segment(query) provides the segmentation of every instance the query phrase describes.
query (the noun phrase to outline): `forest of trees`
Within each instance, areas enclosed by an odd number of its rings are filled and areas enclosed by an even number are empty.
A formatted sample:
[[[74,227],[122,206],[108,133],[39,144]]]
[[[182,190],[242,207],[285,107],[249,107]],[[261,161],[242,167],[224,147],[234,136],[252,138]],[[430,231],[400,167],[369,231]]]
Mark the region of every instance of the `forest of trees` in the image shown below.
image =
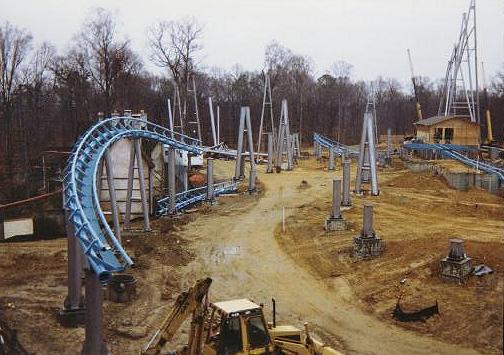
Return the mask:
[[[234,145],[240,106],[250,105],[256,137],[261,112],[265,72],[270,76],[273,94],[274,114],[278,120],[281,99],[288,99],[291,131],[300,131],[304,143],[310,142],[314,130],[349,144],[357,143],[370,86],[369,82],[352,80],[352,64],[337,60],[322,77],[314,77],[314,65],[309,56],[297,54],[274,41],[265,47],[264,67],[254,71],[246,71],[237,65],[228,71],[218,68],[205,68],[200,61],[202,50],[202,29],[194,18],[159,22],[147,30],[147,40],[151,51],[148,59],[162,70],[161,76],[149,72],[130,42],[122,37],[117,28],[117,19],[105,9],[96,9],[87,19],[64,52],[59,52],[49,42],[35,46],[32,34],[7,22],[0,25],[0,183],[0,203],[31,192],[26,191],[34,166],[40,165],[41,152],[45,150],[69,150],[79,135],[96,120],[98,112],[109,113],[129,109],[134,111],[145,110],[150,120],[167,126],[167,98],[172,98],[175,84],[179,87],[182,102],[188,102],[191,77],[195,78],[204,142],[209,143],[209,123],[208,97],[212,97],[215,106],[219,104],[223,139],[230,146]],[[379,133],[384,133],[390,127],[394,134],[410,134],[414,132],[415,108],[411,87],[402,87],[398,80],[379,77],[372,83],[376,102]],[[498,140],[503,140],[504,124],[504,72],[493,78],[489,91],[489,105],[494,118],[494,134]],[[441,83],[422,76],[418,81],[419,95],[425,118],[437,113]]]

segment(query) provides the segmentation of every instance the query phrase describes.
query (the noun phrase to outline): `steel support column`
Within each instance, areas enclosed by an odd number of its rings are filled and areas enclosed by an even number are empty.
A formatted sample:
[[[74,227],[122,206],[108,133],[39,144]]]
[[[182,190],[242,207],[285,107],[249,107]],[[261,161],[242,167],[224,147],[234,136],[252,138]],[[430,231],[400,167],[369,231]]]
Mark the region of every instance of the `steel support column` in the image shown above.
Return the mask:
[[[168,168],[167,166],[168,180],[168,191],[169,203],[168,212],[171,216],[176,213],[176,181],[175,176],[176,172],[175,157],[175,149],[170,146],[167,150],[168,155],[167,158]]]
[[[347,159],[345,159],[343,163],[343,193],[342,206],[351,206],[352,204],[350,196],[350,191],[351,169],[351,160]]]
[[[272,134],[271,132],[267,134],[268,140],[268,155],[267,168],[266,173],[273,173],[273,152],[274,148],[273,143],[273,132]]]
[[[329,153],[328,170],[330,171],[335,170],[335,161],[334,150],[333,148],[329,148]]]
[[[364,204],[363,221],[362,237],[369,237],[374,236],[373,221],[373,205],[369,204]]]
[[[333,182],[332,206],[331,214],[331,218],[341,218],[341,180],[337,179],[334,179]]]
[[[213,171],[214,159],[212,158],[208,158],[207,161],[207,194],[206,198],[208,203],[212,204],[215,200],[214,182]]]
[[[112,217],[115,237],[122,243],[121,231],[120,224],[120,218],[118,206],[116,196],[115,183],[113,169],[113,165],[111,155],[108,148],[104,153],[107,178],[107,181],[109,193],[109,197],[111,205]]]
[[[82,351],[82,355],[105,355],[109,353],[103,338],[103,297],[102,286],[96,274],[87,268],[85,273],[86,277],[85,287],[86,289],[86,314],[85,337],[84,345]]]

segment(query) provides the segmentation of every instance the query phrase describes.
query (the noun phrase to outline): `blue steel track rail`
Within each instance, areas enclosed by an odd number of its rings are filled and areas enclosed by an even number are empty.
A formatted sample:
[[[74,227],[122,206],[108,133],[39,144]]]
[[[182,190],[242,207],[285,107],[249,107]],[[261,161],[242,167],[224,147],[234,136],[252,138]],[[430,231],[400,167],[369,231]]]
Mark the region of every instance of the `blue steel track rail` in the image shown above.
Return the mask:
[[[87,130],[77,141],[67,162],[63,176],[64,205],[68,212],[68,217],[74,228],[74,233],[91,268],[98,276],[102,283],[107,283],[110,279],[113,272],[120,272],[134,263],[116,238],[106,219],[100,206],[97,185],[97,175],[99,164],[106,150],[114,143],[123,138],[143,138],[153,140],[170,146],[176,149],[184,150],[196,154],[201,154],[200,141],[169,130],[163,127],[144,120],[130,117],[114,117],[100,121]]]
[[[317,133],[314,133],[314,141],[318,143],[328,149],[332,149],[339,155],[346,154],[344,153],[351,154],[359,154],[359,153],[358,149],[350,147],[330,139]]]
[[[181,192],[176,195],[175,201],[175,206],[177,210],[181,210],[189,206],[194,204],[205,200],[207,196],[207,186],[204,186]],[[237,183],[234,179],[229,181],[227,181],[214,184],[214,192],[215,196],[235,192],[237,187]],[[169,197],[165,197],[158,200],[156,208],[156,215],[159,216],[168,214],[169,210]]]
[[[477,151],[477,149],[460,146],[444,144],[434,144],[412,143],[402,145],[409,150],[437,150],[440,152],[441,156],[457,160],[468,166],[484,171],[485,173],[498,175],[500,181],[504,183],[504,169],[495,166],[485,162],[472,159],[460,153],[459,151]]]

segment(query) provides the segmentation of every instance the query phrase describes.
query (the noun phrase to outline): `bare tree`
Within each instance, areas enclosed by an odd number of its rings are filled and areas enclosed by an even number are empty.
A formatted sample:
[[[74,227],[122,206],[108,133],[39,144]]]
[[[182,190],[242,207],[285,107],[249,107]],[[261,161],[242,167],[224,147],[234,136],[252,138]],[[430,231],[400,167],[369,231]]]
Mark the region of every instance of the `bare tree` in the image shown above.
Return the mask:
[[[115,20],[111,13],[99,7],[85,22],[78,37],[79,43],[79,47],[82,52],[80,59],[85,59],[82,63],[88,72],[93,82],[103,98],[104,104],[104,110],[106,114],[110,114],[114,107],[116,100],[116,83],[122,75],[139,71],[141,67],[141,63],[136,55],[130,50],[129,41],[117,39],[116,24]]]
[[[202,33],[202,28],[194,18],[185,18],[178,21],[161,21],[148,29],[148,41],[151,48],[151,60],[160,67],[167,68],[171,77],[177,86],[182,89],[182,97],[185,113],[187,110],[187,105],[189,84],[191,75],[195,72],[197,64],[197,53],[203,48],[200,42]]]
[[[12,140],[13,132],[11,132],[12,120],[12,110],[15,99],[21,87],[22,75],[22,65],[29,53],[31,46],[32,36],[24,30],[19,29],[6,22],[0,28],[0,115],[6,122],[6,132],[10,132],[6,136],[6,149],[9,156],[12,148]]]
[[[288,66],[289,61],[293,53],[287,48],[283,46],[277,41],[273,41],[266,46],[265,53],[265,69],[270,77],[271,89],[273,90],[279,83],[287,74]]]

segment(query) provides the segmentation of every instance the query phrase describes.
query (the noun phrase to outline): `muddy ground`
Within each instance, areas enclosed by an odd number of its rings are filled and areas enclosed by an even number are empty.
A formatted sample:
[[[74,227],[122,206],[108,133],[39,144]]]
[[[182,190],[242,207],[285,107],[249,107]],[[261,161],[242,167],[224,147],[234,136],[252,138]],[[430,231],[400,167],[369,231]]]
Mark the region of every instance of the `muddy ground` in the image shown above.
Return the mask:
[[[380,174],[381,195],[377,197],[353,197],[354,206],[343,214],[352,227],[350,231],[338,234],[326,234],[322,227],[329,210],[331,179],[342,174],[340,167],[334,172],[327,172],[323,163],[303,160],[295,171],[264,175],[264,166],[258,169],[263,191],[257,195],[239,195],[220,198],[218,204],[211,207],[202,207],[174,219],[162,218],[153,222],[154,231],[148,234],[132,233],[126,236],[126,248],[136,261],[136,267],[128,271],[138,278],[138,298],[130,304],[105,303],[105,335],[110,352],[120,354],[135,354],[146,343],[170,308],[178,294],[200,277],[209,276],[214,279],[210,294],[212,300],[247,297],[265,304],[266,317],[270,319],[270,298],[276,297],[279,321],[301,327],[306,320],[317,337],[346,353],[365,354],[453,354],[500,353],[502,349],[502,278],[504,265],[502,241],[504,226],[503,200],[478,190],[459,192],[449,188],[443,181],[425,174],[411,174],[399,163]],[[57,324],[55,315],[66,294],[66,239],[0,245],[0,316],[18,331],[21,342],[30,351],[42,354],[76,354],[80,352],[84,335],[83,328],[65,329]],[[447,251],[449,238],[455,236],[465,238],[467,252],[478,263],[486,263],[496,270],[494,274],[471,280],[465,285],[444,284],[437,277],[437,262]],[[365,200],[375,204],[375,228],[387,245],[382,258],[357,263],[349,253],[352,237],[360,230],[362,204]],[[406,310],[424,307],[438,300],[441,314],[421,323],[397,323],[389,316],[400,292]],[[229,177],[233,168],[231,162],[217,162],[216,173]],[[282,207],[286,210],[287,228],[285,234],[281,232]],[[176,343],[183,343],[186,330],[181,330]]]

